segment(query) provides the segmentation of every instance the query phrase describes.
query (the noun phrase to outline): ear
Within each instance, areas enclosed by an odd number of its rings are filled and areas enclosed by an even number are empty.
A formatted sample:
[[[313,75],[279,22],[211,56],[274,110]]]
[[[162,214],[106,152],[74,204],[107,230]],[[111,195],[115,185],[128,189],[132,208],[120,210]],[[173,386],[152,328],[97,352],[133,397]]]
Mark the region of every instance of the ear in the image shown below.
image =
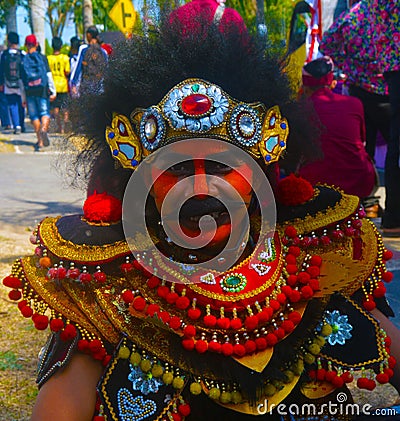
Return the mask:
[[[337,85],[337,80],[334,80],[331,82],[330,89],[334,90]]]

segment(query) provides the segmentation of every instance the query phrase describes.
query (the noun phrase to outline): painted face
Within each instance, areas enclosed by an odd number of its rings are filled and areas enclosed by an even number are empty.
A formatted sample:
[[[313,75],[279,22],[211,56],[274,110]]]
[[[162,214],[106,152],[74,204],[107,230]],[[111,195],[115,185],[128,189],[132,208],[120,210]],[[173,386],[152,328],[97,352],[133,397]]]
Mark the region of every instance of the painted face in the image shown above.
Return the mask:
[[[157,209],[163,216],[163,224],[168,223],[168,216],[177,204],[181,204],[179,219],[179,225],[183,233],[194,240],[190,243],[195,246],[196,240],[200,243],[212,246],[224,243],[230,234],[240,229],[240,225],[251,201],[253,173],[249,165],[237,158],[223,142],[202,143],[208,139],[199,139],[199,150],[193,151],[193,146],[180,141],[173,145],[174,162],[180,162],[172,166],[165,171],[161,171],[163,154],[151,164],[151,193],[155,201]],[[208,222],[199,224],[200,219],[206,215],[212,216],[213,221],[208,217]],[[167,159],[171,158],[171,152]]]

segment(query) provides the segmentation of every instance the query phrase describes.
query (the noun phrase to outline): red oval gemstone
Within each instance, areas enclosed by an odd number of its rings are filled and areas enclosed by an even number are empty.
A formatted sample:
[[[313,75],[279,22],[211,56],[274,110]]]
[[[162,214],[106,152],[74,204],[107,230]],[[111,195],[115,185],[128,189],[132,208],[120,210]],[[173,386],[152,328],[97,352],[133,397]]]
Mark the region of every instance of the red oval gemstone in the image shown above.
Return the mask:
[[[206,113],[210,110],[211,106],[211,100],[207,96],[200,94],[193,94],[188,96],[183,99],[181,104],[181,108],[184,113],[188,115],[195,116],[201,115]]]

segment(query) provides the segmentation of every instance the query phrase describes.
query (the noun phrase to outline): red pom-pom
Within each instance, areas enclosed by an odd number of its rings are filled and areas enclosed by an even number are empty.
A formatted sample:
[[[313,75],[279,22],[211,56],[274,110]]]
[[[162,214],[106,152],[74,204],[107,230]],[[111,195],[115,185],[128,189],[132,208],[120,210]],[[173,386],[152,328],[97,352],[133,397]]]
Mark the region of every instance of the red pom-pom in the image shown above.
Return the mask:
[[[276,345],[278,341],[278,340],[277,336],[273,333],[268,333],[266,336],[266,340],[269,347],[272,347]]]
[[[57,275],[56,275],[58,279],[63,279],[65,278],[67,274],[67,270],[64,267],[60,266],[57,270]]]
[[[393,377],[394,373],[394,371],[390,368],[385,368],[384,371],[384,373],[388,375],[389,379],[392,377]]]
[[[393,273],[388,271],[387,271],[383,273],[382,274],[382,280],[387,283],[391,282],[393,278]]]
[[[247,330],[252,330],[256,329],[258,325],[258,320],[257,316],[252,315],[254,316],[250,316],[246,317],[245,322],[245,326]]]
[[[377,382],[381,384],[384,384],[389,382],[389,378],[387,374],[385,373],[379,373],[376,377]]]
[[[208,347],[208,343],[206,341],[202,340],[197,340],[195,344],[195,348],[198,353],[205,353],[207,351]]]
[[[181,325],[181,321],[179,317],[175,316],[172,316],[169,322],[169,326],[173,329],[175,330],[179,329]]]
[[[216,353],[220,353],[221,351],[221,347],[222,347],[220,343],[216,341],[211,341],[210,343],[209,341],[208,347],[209,351]]]
[[[311,278],[315,278],[319,276],[320,274],[320,270],[318,266],[311,266],[307,268],[307,272],[310,276]]]
[[[94,192],[93,195],[89,196],[86,200],[83,206],[84,218],[91,222],[116,222],[121,220],[122,216],[122,202],[117,198],[106,193],[100,193]]]
[[[341,376],[335,375],[331,381],[332,385],[336,387],[336,388],[340,388],[343,387],[344,381],[341,377]]]
[[[316,266],[320,267],[322,263],[322,258],[318,255],[313,255],[310,260],[310,265],[315,266]]]
[[[182,404],[178,406],[178,411],[182,416],[187,417],[189,414],[190,416],[191,409],[189,405],[187,404]]]
[[[171,317],[170,314],[166,311],[160,311],[158,315],[159,317],[165,324],[169,322]]]
[[[131,303],[134,299],[135,298],[133,292],[129,290],[125,290],[121,295],[122,300],[127,304]]]
[[[36,329],[39,330],[45,330],[48,326],[48,317],[44,315],[34,314],[32,317]]]
[[[127,262],[122,264],[121,265],[121,270],[126,273],[130,272],[133,269],[134,265],[134,264]],[[134,263],[136,263],[135,261]]]
[[[132,302],[132,304],[135,310],[139,311],[143,311],[146,305],[146,302],[144,298],[138,296],[137,298],[136,296]]]
[[[21,314],[25,317],[27,318],[32,317],[33,313],[33,309],[26,305],[20,308],[20,310]]]
[[[390,337],[388,336],[387,335],[384,341],[386,346],[390,348],[390,347],[392,343],[392,341]]]
[[[200,318],[201,316],[201,310],[197,308],[190,308],[187,313],[188,313],[188,317],[192,320],[196,320]]]
[[[314,189],[310,183],[305,179],[294,174],[291,174],[285,178],[278,183],[276,194],[278,201],[283,204],[287,206],[294,206],[303,204],[308,201],[313,197],[314,193]]]
[[[146,312],[150,317],[152,317],[157,313],[158,313],[160,309],[159,305],[155,304],[151,304],[147,307]]]
[[[89,351],[89,341],[87,340],[79,340],[77,346],[78,350],[85,353]]]
[[[289,298],[290,302],[295,303],[301,300],[301,295],[299,291],[297,290],[293,290]]]
[[[255,341],[251,340],[247,340],[244,345],[246,350],[246,353],[249,354],[253,353],[257,348]]]
[[[307,286],[302,287],[300,291],[303,298],[307,300],[311,298],[314,294],[314,292],[312,288],[310,286],[306,285]]]
[[[326,372],[326,370],[322,368],[321,368],[316,371],[316,379],[319,381],[321,381],[325,380]]]
[[[8,296],[10,300],[17,301],[22,297],[22,293],[18,290],[14,289],[14,290],[9,291]]]
[[[150,289],[153,289],[160,285],[160,280],[159,278],[155,276],[152,276],[148,279],[147,284]]]
[[[286,267],[287,272],[291,275],[294,274],[296,274],[298,270],[297,266],[292,264],[288,264]]]
[[[395,367],[396,363],[396,359],[392,356],[391,355],[388,359],[388,364],[389,368],[393,369]]]
[[[232,344],[228,343],[224,343],[223,345],[222,343],[221,350],[222,354],[226,356],[229,356],[233,354],[233,348]]]
[[[57,332],[63,329],[64,327],[64,323],[62,319],[52,319],[50,322],[50,328],[53,332]]]
[[[170,291],[168,287],[166,286],[159,286],[157,289],[157,295],[162,298],[165,298]]]
[[[383,260],[386,261],[391,260],[393,257],[393,252],[389,250],[385,250],[382,256]]]
[[[175,305],[177,308],[183,310],[189,307],[190,303],[190,300],[185,296],[181,296],[176,300]]]
[[[71,340],[76,337],[77,333],[76,327],[75,326],[71,324],[67,324],[62,332],[61,331],[60,337],[63,341],[67,341]]]
[[[311,279],[308,285],[314,290],[312,291],[316,291],[320,290],[320,284],[318,280],[316,279]]]
[[[87,272],[84,272],[80,274],[78,278],[82,283],[87,283],[91,281],[92,280],[92,276],[91,274]]]
[[[17,289],[22,287],[22,283],[20,279],[16,277],[11,276],[7,276],[7,277],[3,279],[3,282],[4,286],[11,288]]]
[[[290,238],[293,238],[297,236],[297,232],[296,228],[292,226],[289,226],[285,228],[285,235]]]
[[[369,379],[362,377],[357,379],[357,387],[361,389],[367,389],[368,383],[369,383]]]
[[[288,253],[285,259],[286,263],[289,264],[296,265],[297,261],[296,263],[296,257],[293,255]]]
[[[379,298],[384,297],[386,293],[386,289],[385,286],[381,285],[380,286],[379,286],[373,291],[373,295],[375,298]]]
[[[259,351],[266,349],[268,345],[266,338],[262,337],[260,337],[255,339],[255,342],[257,350],[261,350]]]
[[[260,324],[263,324],[267,322],[272,319],[273,312],[272,308],[268,307],[266,308],[265,308],[260,312],[257,315]]]
[[[297,275],[293,274],[292,274],[288,276],[287,281],[286,280],[287,285],[292,286],[294,286],[297,282]]]
[[[295,327],[294,322],[290,320],[284,320],[281,325],[282,329],[286,332],[284,333],[289,333],[293,331]]]
[[[288,318],[290,320],[296,325],[300,322],[302,317],[300,313],[296,311],[293,311],[289,313]]]
[[[374,380],[370,379],[369,378],[366,389],[370,391],[374,390],[376,386],[376,382]]]
[[[337,372],[334,370],[329,370],[331,371],[327,371],[325,377],[326,381],[331,382],[332,382],[335,377],[337,376]]]
[[[194,349],[195,345],[195,344],[192,338],[188,339],[189,338],[186,338],[182,340],[182,344],[183,348],[189,351],[192,351]]]
[[[367,300],[363,301],[362,305],[367,311],[371,311],[376,308],[376,304],[374,300],[370,298]]]
[[[306,272],[300,272],[297,277],[299,282],[303,284],[307,284],[310,280],[310,274]]]
[[[341,376],[344,382],[347,383],[351,383],[354,379],[353,375],[348,371],[344,371],[346,372],[343,372]]]
[[[271,299],[270,298],[269,304],[272,309],[274,312],[280,309],[280,304],[277,300]]]
[[[230,319],[226,317],[219,317],[221,318],[217,319],[217,326],[221,329],[229,329],[230,325]]]
[[[93,278],[99,283],[104,283],[106,280],[106,274],[104,272],[98,271],[94,273]]]
[[[102,342],[98,339],[94,339],[89,342],[89,346],[88,347],[90,352],[94,353],[98,353],[103,347]]]
[[[180,414],[176,413],[172,412],[174,413],[171,413],[172,421],[182,421],[182,418]]]
[[[203,319],[205,326],[210,327],[214,327],[216,325],[217,319],[214,315],[205,315]]]
[[[233,351],[234,355],[241,357],[245,355],[246,354],[246,350],[244,346],[240,344],[235,344],[233,348]]]
[[[286,302],[287,298],[287,297],[284,293],[280,293],[276,296],[276,300],[281,304],[284,304]]]
[[[300,256],[301,250],[299,247],[295,246],[290,246],[288,250],[288,254],[290,254],[296,257]]]
[[[235,318],[230,321],[230,325],[232,329],[237,330],[241,328],[242,327],[242,323],[240,319],[239,318]]]
[[[111,359],[111,355],[107,355],[103,358],[102,363],[102,364],[105,368],[108,365]]]
[[[277,328],[274,332],[274,333],[279,340],[283,339],[283,338],[286,334],[284,329],[281,327]]]
[[[169,292],[166,296],[165,298],[168,303],[170,304],[174,304],[179,297],[177,293],[175,292]]]
[[[190,337],[194,337],[196,334],[196,328],[192,325],[187,325],[184,329],[183,331],[185,336]]]

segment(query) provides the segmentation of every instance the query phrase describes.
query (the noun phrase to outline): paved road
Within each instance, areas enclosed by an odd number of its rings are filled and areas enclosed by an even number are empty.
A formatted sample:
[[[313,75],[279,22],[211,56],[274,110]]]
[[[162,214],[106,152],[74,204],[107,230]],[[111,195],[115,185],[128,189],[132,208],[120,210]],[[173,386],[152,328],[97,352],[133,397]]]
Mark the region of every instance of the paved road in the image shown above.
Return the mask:
[[[8,139],[4,142],[0,142],[0,178],[1,182],[0,197],[1,209],[0,224],[34,227],[43,217],[80,212],[84,197],[84,193],[78,190],[72,189],[65,185],[60,175],[56,170],[58,153],[56,147],[59,142],[66,141],[54,135],[49,136],[53,144],[43,152],[34,152],[33,146],[36,141],[32,128],[28,125],[28,132],[20,135],[7,134],[2,136],[0,132],[0,140],[3,136]],[[394,252],[394,258],[389,263],[389,269],[394,271],[395,278],[387,287],[389,300],[397,315],[393,322],[400,328],[400,239],[385,239],[386,246]],[[384,202],[384,191],[382,187],[378,193],[381,197],[382,205]],[[380,222],[376,220],[378,227]]]

